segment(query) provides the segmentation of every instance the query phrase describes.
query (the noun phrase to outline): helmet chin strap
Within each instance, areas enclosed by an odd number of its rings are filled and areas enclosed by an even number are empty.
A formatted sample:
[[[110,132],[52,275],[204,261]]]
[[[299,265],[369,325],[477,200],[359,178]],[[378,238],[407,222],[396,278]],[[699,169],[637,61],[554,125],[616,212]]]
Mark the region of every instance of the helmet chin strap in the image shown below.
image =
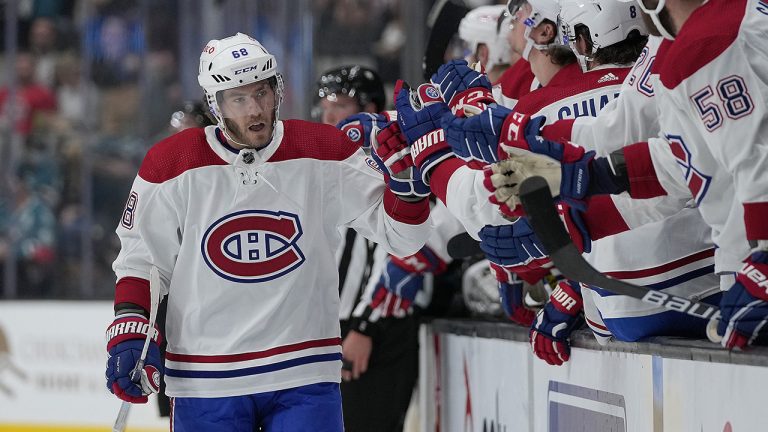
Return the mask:
[[[533,28],[526,26],[524,37],[526,41],[526,44],[522,53],[521,57],[527,61],[530,61],[529,58],[530,53],[534,47],[535,48],[541,51],[548,48],[553,44],[538,44],[529,36]]]

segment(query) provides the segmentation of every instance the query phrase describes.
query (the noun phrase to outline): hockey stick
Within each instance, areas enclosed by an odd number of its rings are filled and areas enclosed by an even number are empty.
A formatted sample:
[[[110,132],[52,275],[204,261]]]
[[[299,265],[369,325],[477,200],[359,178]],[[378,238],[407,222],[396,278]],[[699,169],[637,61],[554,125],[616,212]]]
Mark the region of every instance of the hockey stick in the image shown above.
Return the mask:
[[[146,337],[139,360],[130,374],[132,382],[139,382],[141,379],[141,374],[144,367],[146,357],[151,339],[155,332],[154,327],[156,319],[159,302],[162,281],[159,274],[157,267],[153,266],[150,270],[149,280],[150,298],[150,310],[149,323]],[[113,432],[124,432],[127,423],[127,419],[132,403],[123,400],[113,427]]]
[[[547,182],[542,177],[534,176],[523,181],[520,188],[520,198],[530,223],[555,265],[566,278],[605,289],[614,293],[631,297],[662,307],[668,310],[684,313],[696,317],[710,320],[707,326],[707,337],[714,342],[720,342],[715,330],[720,314],[719,308],[716,306],[631,284],[606,276],[595,269],[585,260],[572,242],[558,214]]]
[[[425,53],[422,66],[425,80],[429,81],[431,77],[444,62],[445,53],[452,37],[457,33],[460,21],[470,9],[460,0],[440,0],[435,3],[430,12],[427,19],[427,24],[431,29],[428,41],[425,49]]]

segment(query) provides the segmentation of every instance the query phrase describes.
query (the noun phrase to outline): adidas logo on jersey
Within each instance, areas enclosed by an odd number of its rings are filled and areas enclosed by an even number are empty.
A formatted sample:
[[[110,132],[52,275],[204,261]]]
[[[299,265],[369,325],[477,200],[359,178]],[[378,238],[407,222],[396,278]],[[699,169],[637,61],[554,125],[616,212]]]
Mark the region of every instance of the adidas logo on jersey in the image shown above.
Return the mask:
[[[612,73],[608,73],[600,78],[597,83],[603,83],[611,81],[616,81],[620,78]]]

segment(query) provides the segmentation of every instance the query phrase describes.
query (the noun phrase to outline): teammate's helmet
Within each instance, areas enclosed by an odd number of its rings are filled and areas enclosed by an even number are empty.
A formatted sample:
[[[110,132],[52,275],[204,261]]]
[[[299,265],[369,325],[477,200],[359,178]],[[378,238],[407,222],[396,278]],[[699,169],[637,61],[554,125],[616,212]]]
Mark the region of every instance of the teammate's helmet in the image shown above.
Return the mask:
[[[462,276],[462,297],[467,308],[473,316],[492,316],[499,317],[503,316],[503,311],[499,299],[499,293],[498,282],[490,268],[487,260],[484,259],[470,265],[464,272]]]
[[[504,5],[494,5],[490,6],[480,6],[470,11],[460,22],[458,32],[459,36],[468,46],[472,52],[476,54],[479,43],[485,44],[488,48],[488,61],[484,68],[489,70],[498,64],[505,64],[510,62],[510,48],[506,37],[509,27],[507,23],[509,16]]]
[[[337,95],[345,95],[355,99],[362,109],[369,103],[374,103],[376,112],[385,110],[386,98],[383,82],[377,73],[371,69],[358,65],[352,65],[332,69],[322,74],[317,83],[317,97],[320,99]]]
[[[216,97],[219,92],[269,79],[276,95],[275,114],[276,122],[280,104],[283,98],[283,83],[281,75],[277,71],[277,63],[274,57],[255,39],[242,33],[236,35],[219,40],[214,39],[208,42],[201,54],[199,68],[198,82],[204,90],[210,111],[224,132],[230,140]]]
[[[575,44],[577,39],[576,26],[583,25],[588,28],[592,44],[592,53],[602,48],[624,41],[632,31],[637,31],[641,35],[648,35],[648,30],[633,0],[562,0],[560,16],[564,43],[569,44],[576,55],[583,69],[586,70],[586,61],[591,60],[588,55],[579,54]]]
[[[560,6],[557,0],[508,0],[507,7],[509,14],[514,17],[520,9],[527,3],[531,6],[531,12],[528,17],[522,22],[526,27],[525,32],[526,46],[522,56],[526,61],[532,48],[543,50],[551,46],[561,44],[561,38],[556,36],[553,42],[547,45],[537,44],[530,36],[531,30],[537,27],[546,20],[548,20],[555,24],[557,30],[559,31],[559,20]]]

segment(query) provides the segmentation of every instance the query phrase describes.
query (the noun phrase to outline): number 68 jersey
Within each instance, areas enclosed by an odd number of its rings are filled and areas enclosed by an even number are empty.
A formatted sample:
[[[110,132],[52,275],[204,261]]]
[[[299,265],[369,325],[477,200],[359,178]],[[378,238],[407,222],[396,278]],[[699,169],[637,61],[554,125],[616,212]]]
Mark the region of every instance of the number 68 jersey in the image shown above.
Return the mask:
[[[334,127],[295,120],[277,122],[273,141],[260,151],[230,147],[216,126],[185,130],[156,144],[145,156],[117,230],[122,248],[113,266],[117,279],[115,304],[129,302],[149,309],[148,269],[156,265],[167,284],[168,306],[165,336],[168,342],[165,367],[167,395],[177,397],[218,397],[243,395],[340,380],[341,357],[339,320],[338,274],[334,256],[341,241],[338,227],[347,226],[398,256],[412,255],[424,245],[431,231],[428,200],[409,204],[390,193],[376,164]]]

